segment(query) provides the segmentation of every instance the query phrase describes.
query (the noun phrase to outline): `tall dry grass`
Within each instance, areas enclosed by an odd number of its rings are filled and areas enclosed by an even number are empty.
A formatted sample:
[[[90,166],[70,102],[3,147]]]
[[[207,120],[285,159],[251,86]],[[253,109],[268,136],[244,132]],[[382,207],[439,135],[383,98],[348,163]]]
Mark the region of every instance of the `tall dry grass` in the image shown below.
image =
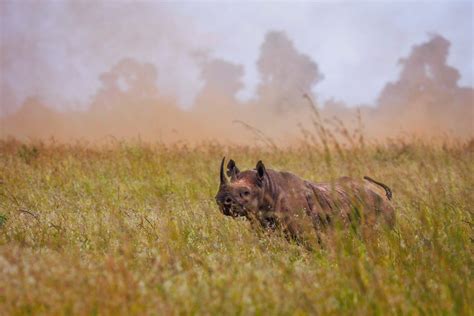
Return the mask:
[[[339,141],[315,120],[315,126],[320,129],[316,136],[309,132],[300,146],[281,148],[274,144],[252,147],[208,143],[193,147],[115,141],[105,145],[43,143],[39,142],[23,143],[4,139],[0,144],[0,314],[101,314],[212,314],[322,314],[380,315],[395,314],[473,314],[474,290],[473,274],[474,206],[474,143],[452,142],[448,144],[394,140],[376,144],[365,143],[361,133],[352,134],[341,126],[340,134],[347,134],[347,141]],[[231,219],[220,214],[214,202],[218,184],[218,166],[223,155],[234,158],[241,168],[252,168],[261,158],[269,168],[291,171],[312,181],[322,181],[345,175],[360,177],[368,175],[392,186],[398,221],[394,230],[379,230],[369,238],[361,238],[357,231],[335,231],[331,245],[310,251],[275,234],[258,234],[245,221]]]

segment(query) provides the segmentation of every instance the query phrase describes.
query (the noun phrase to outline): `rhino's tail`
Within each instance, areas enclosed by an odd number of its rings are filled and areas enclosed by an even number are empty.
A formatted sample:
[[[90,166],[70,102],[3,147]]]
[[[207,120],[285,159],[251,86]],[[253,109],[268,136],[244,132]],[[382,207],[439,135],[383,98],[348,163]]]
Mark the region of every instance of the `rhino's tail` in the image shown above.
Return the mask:
[[[365,179],[375,184],[380,186],[385,190],[388,200],[391,200],[392,198],[392,192],[390,188],[386,185],[371,178],[367,176],[364,176],[364,180]]]

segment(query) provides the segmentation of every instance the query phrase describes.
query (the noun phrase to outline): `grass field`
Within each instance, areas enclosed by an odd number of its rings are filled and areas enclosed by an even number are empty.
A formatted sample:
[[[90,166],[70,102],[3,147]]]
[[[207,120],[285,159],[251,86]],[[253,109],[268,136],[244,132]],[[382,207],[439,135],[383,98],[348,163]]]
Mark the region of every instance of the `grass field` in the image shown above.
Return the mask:
[[[31,143],[25,144],[10,140],[0,142],[0,315],[57,314],[115,314],[302,315],[360,315],[417,314],[472,315],[474,311],[474,146],[461,143],[447,145],[397,141],[389,141],[379,144],[360,144],[352,147],[307,145],[293,148],[225,146],[210,144],[195,147],[119,142],[98,146]],[[291,171],[307,179],[322,181],[345,175],[360,177],[368,175],[393,187],[398,223],[393,231],[380,230],[370,238],[363,238],[355,231],[335,231],[331,244],[310,251],[279,236],[253,231],[245,221],[231,219],[220,214],[213,199],[218,187],[219,163],[223,155],[234,158],[242,169],[253,168],[257,160],[262,159],[268,168]]]

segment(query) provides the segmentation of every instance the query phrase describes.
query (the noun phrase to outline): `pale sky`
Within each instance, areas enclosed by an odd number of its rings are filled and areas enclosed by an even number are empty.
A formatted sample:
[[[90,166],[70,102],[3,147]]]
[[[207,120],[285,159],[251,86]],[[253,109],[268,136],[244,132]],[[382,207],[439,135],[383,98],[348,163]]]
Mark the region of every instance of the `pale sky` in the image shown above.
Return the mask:
[[[199,2],[107,1],[97,2],[41,1],[2,1],[0,5],[1,73],[2,102],[5,98],[7,86],[12,91],[18,104],[28,95],[37,95],[59,107],[84,107],[99,87],[98,75],[109,69],[122,58],[129,57],[156,64],[158,71],[158,87],[166,93],[176,95],[184,107],[189,106],[202,85],[194,55],[202,52],[245,66],[245,88],[239,96],[243,99],[251,97],[259,80],[255,65],[264,36],[270,30],[284,31],[293,42],[297,50],[312,57],[326,78],[313,88],[320,101],[332,97],[352,105],[364,103],[373,104],[385,84],[396,79],[399,71],[398,60],[408,55],[412,46],[427,41],[430,33],[438,33],[452,42],[448,63],[461,72],[461,85],[473,87],[473,15],[473,1],[418,1],[280,2],[251,2],[243,1],[221,2]]]

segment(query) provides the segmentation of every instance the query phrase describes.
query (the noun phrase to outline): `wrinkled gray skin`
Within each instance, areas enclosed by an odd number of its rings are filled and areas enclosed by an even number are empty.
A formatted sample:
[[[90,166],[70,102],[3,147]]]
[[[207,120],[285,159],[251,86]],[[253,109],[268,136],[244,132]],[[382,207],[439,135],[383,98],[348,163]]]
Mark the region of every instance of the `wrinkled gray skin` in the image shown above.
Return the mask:
[[[219,190],[216,196],[216,201],[222,213],[227,216],[238,217],[245,217],[253,222],[258,222],[263,228],[273,230],[279,227],[290,236],[297,238],[309,223],[314,228],[318,231],[331,226],[337,221],[345,225],[360,221],[369,225],[375,225],[381,217],[384,223],[391,227],[395,224],[395,215],[394,210],[389,201],[392,195],[391,191],[387,186],[368,177],[364,177],[366,181],[344,177],[330,183],[314,183],[300,178],[290,172],[280,172],[265,168],[261,160],[257,164],[255,170],[240,171],[233,160],[228,161],[226,174],[230,177],[230,182],[224,174],[224,157],[221,164]],[[385,189],[385,193],[378,193],[381,189]]]

